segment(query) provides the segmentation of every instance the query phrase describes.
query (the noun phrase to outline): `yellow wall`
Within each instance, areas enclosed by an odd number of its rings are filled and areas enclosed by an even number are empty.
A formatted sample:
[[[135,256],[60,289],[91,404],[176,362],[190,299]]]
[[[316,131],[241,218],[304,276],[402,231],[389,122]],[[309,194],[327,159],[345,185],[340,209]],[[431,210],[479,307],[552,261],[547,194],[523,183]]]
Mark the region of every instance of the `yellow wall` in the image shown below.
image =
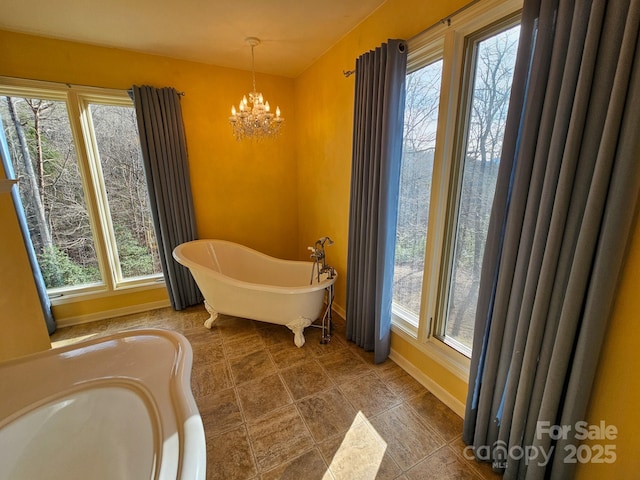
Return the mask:
[[[640,220],[636,225],[618,293],[602,353],[586,420],[589,424],[597,425],[602,421],[617,428],[619,436],[614,440],[595,440],[589,443],[596,449],[595,445],[613,444],[617,459],[613,464],[591,464],[578,466],[576,478],[580,479],[627,478],[636,478],[640,473],[640,429],[640,371],[639,338],[640,290]]]
[[[14,206],[10,193],[0,193],[0,225],[2,229],[0,240],[0,311],[0,362],[9,359],[50,348],[49,338],[30,268]],[[3,170],[0,178],[4,178]]]

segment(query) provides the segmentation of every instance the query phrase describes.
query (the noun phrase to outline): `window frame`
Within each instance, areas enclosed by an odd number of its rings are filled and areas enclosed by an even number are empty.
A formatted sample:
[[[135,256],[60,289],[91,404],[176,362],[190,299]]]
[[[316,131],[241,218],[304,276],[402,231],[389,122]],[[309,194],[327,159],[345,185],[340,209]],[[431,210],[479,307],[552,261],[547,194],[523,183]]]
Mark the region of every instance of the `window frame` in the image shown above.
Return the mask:
[[[158,288],[166,288],[163,272],[143,277],[124,279],[122,275],[115,237],[100,160],[93,123],[91,117],[90,104],[135,107],[126,90],[81,86],[18,78],[0,76],[0,95],[7,96],[40,98],[65,102],[79,169],[90,226],[92,232],[98,265],[103,282],[73,287],[62,287],[46,289],[53,306],[77,301],[79,297],[85,299],[101,298],[124,292],[140,291]]]
[[[392,311],[392,331],[417,348],[443,365],[466,382],[468,378],[471,352],[439,334],[444,328],[453,253],[455,249],[456,220],[463,165],[462,159],[466,136],[466,116],[471,100],[468,87],[471,82],[470,74],[473,62],[466,61],[470,43],[485,31],[493,26],[519,23],[523,0],[483,0],[426,30],[408,41],[407,75],[439,59],[443,60],[442,77],[430,204],[420,309],[417,328],[404,318],[405,313],[394,304]]]

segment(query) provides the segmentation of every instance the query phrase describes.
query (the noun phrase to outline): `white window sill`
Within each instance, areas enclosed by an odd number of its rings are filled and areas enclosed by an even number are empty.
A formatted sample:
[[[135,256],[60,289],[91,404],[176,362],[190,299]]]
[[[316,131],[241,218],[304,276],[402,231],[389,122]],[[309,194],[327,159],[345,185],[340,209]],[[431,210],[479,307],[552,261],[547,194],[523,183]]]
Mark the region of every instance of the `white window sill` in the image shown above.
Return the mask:
[[[84,301],[117,296],[122,294],[126,294],[150,290],[161,289],[165,290],[166,286],[163,277],[147,280],[143,282],[137,282],[133,284],[120,286],[115,289],[111,290],[102,285],[94,287],[90,287],[84,291],[55,292],[50,294],[50,299],[52,306],[62,305]]]
[[[470,359],[450,346],[446,344],[437,338],[431,337],[422,342],[417,338],[415,333],[396,322],[392,322],[391,328],[393,333],[396,334],[419,351],[440,365],[447,370],[453,375],[467,383],[468,381],[470,366]]]

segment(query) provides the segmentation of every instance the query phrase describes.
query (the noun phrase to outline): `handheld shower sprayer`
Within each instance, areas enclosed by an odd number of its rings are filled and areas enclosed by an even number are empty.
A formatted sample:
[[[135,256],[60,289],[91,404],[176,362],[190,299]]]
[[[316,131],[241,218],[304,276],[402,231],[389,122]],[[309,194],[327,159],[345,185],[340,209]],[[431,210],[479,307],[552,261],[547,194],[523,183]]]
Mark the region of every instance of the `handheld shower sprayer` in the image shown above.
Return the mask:
[[[315,242],[315,248],[320,248],[318,247],[324,248],[326,242],[328,247],[334,244],[334,242],[330,237],[326,236],[322,237]]]

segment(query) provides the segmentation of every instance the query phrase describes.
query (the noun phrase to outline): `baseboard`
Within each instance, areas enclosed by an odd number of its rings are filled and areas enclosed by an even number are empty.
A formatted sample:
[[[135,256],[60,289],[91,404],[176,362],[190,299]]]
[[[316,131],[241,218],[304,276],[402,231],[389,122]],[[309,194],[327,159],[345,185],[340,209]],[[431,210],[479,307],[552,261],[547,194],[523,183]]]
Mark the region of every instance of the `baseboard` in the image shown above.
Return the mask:
[[[134,305],[126,307],[108,310],[56,320],[57,327],[61,328],[76,325],[127,315],[168,307],[171,305],[169,300],[161,300],[159,301],[142,304]]]
[[[390,353],[389,358],[397,364],[417,381],[422,385],[460,417],[464,419],[465,405],[423,372],[417,368],[409,361],[392,349]]]
[[[334,313],[335,313],[343,319],[346,319],[346,312],[344,308],[334,302],[332,305],[332,309]]]

